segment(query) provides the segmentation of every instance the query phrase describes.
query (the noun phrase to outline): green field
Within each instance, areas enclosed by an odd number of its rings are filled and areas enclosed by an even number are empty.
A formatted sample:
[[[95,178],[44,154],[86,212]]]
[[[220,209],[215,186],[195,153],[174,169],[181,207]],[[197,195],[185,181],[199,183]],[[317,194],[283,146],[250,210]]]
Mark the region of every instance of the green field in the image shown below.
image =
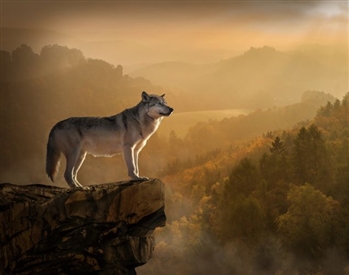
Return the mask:
[[[225,118],[228,118],[241,115],[246,115],[252,111],[245,109],[226,109],[224,110],[216,110],[198,111],[190,112],[174,113],[169,117],[164,119],[160,127],[159,126],[158,134],[161,136],[168,136],[171,131],[174,130],[178,137],[184,137],[190,127],[198,123],[199,122],[203,122],[211,120],[221,120]]]

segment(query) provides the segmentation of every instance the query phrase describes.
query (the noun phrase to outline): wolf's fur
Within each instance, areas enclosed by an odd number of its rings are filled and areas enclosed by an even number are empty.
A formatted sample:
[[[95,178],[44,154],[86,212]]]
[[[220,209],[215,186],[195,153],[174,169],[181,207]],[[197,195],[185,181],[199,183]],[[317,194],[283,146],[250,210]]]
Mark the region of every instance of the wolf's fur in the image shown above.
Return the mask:
[[[58,122],[52,129],[49,135],[47,146],[46,172],[53,182],[58,172],[61,155],[62,153],[66,159],[66,169],[64,175],[66,181],[70,187],[82,187],[77,178],[77,174],[87,154],[91,154],[95,156],[112,156],[122,152],[128,170],[128,174],[133,180],[146,179],[139,176],[138,163],[138,155],[152,134],[156,131],[159,126],[163,116],[168,116],[173,112],[172,108],[168,106],[164,99],[164,95],[160,96],[156,95],[149,95],[143,91],[141,102],[137,105],[118,114],[108,117],[74,117]]]

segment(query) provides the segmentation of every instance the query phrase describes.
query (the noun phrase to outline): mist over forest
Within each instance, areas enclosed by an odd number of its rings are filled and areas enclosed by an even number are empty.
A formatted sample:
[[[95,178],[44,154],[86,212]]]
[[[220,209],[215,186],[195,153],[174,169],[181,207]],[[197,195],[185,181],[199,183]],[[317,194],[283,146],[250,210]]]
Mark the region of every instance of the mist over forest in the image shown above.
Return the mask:
[[[156,1],[145,3],[92,2],[61,4],[52,2],[50,7],[41,3],[5,3],[1,31],[1,78],[0,82],[1,108],[0,125],[1,133],[0,182],[19,184],[45,184],[67,187],[63,177],[64,159],[54,184],[45,175],[46,144],[50,130],[59,121],[69,117],[88,116],[110,116],[140,103],[142,90],[152,94],[165,94],[166,101],[175,111],[170,117],[166,117],[140,154],[140,175],[159,178],[166,184],[166,227],[156,230],[156,245],[153,258],[146,265],[137,268],[137,274],[196,275],[220,274],[239,275],[349,275],[349,104],[348,7],[340,3],[304,3],[271,1],[263,4],[225,1],[218,3],[202,2],[199,9],[196,2]],[[88,156],[79,173],[79,181],[85,186],[93,184],[127,180],[127,172],[122,156],[99,158]],[[27,13],[29,6],[37,12]]]

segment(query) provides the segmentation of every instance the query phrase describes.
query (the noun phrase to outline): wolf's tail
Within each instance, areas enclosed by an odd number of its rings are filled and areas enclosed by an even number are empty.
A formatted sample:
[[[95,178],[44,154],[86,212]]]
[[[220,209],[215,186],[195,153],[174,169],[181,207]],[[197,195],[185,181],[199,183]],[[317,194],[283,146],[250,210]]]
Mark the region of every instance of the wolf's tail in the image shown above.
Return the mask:
[[[47,145],[46,164],[46,172],[49,178],[54,182],[54,180],[58,172],[60,163],[61,155],[61,154],[60,150],[56,147],[54,137],[54,132],[55,128],[53,128],[50,133]]]

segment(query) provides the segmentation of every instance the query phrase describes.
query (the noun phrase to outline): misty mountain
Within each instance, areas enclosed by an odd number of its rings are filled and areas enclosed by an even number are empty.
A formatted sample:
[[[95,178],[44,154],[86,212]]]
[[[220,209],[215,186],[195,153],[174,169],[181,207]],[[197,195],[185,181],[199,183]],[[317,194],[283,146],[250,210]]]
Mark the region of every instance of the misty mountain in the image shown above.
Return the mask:
[[[1,36],[2,40],[1,50],[11,52],[23,44],[27,44],[31,46],[34,52],[39,53],[44,46],[57,44],[71,48],[81,49],[86,57],[97,59],[102,59],[116,65],[126,63],[130,61],[130,59],[135,60],[140,60],[139,62],[148,61],[146,62],[154,61],[154,59],[150,59],[144,60],[143,56],[149,56],[149,49],[145,46],[139,43],[115,39],[116,40],[98,41],[85,41],[77,37],[63,33],[44,29],[32,29],[10,28],[2,28],[2,32]]]
[[[255,48],[251,47],[248,51],[241,55],[215,63],[196,65],[185,63],[171,62],[156,64],[138,69],[130,73],[131,76],[143,76],[157,84],[170,87],[174,87],[196,93],[198,95],[203,95],[211,101],[220,102],[222,106],[229,108],[233,106],[254,107],[267,107],[275,105],[284,105],[297,102],[305,90],[324,90],[335,95],[343,95],[348,89],[348,68],[347,53],[343,52],[336,55],[337,58],[330,58],[324,55],[322,60],[318,52],[305,51],[281,52],[271,47]]]
[[[2,49],[11,52],[24,43],[31,45],[35,54],[39,53],[43,46],[56,44],[63,45],[81,50],[85,57],[101,59],[116,66],[122,64],[127,74],[133,77],[143,77],[155,84],[175,91],[182,110],[191,111],[195,110],[243,108],[250,109],[289,105],[298,102],[303,92],[307,90],[325,91],[339,97],[348,91],[348,50],[340,47],[317,45],[304,45],[289,52],[281,52],[271,47],[251,48],[243,54],[216,62],[211,62],[214,56],[217,61],[219,56],[231,56],[237,52],[221,49],[214,52],[202,49],[179,49],[169,45],[155,45],[151,46],[129,41],[121,40],[117,37],[113,40],[87,42],[73,36],[46,30],[36,30],[3,28],[2,39]],[[200,56],[202,60],[208,60],[204,65],[190,62]],[[164,62],[163,60],[178,60]]]
[[[49,45],[59,44],[71,48],[81,49],[86,57],[97,59],[102,59],[114,65],[123,64],[123,66],[133,70],[136,68],[142,67],[146,64],[160,63],[169,60],[177,60],[183,62],[201,62],[205,60],[211,61],[234,55],[239,51],[229,49],[193,48],[183,48],[178,49],[176,45],[168,44],[145,44],[129,40],[121,39],[117,36],[107,40],[102,40],[86,41],[76,36],[70,35],[63,33],[45,29],[35,29],[11,28],[3,27],[1,35],[2,42],[1,45],[1,50],[11,52],[22,44],[27,44],[31,46],[35,53],[39,53],[42,47]]]
[[[256,88],[260,86],[260,89],[277,95],[291,94],[295,91],[314,90],[325,90],[333,94],[340,92],[345,92],[347,88],[345,85],[348,74],[348,68],[336,66],[335,61],[329,67],[314,59],[310,53],[306,53],[294,52],[286,53],[278,51],[270,47],[256,48],[252,48],[243,55],[233,58],[221,62],[219,67],[215,73],[211,76],[213,81],[216,80],[223,82],[227,85],[235,86],[237,90],[241,89],[243,92],[254,93]]]
[[[2,41],[1,46],[1,50],[11,52],[23,44],[30,45],[34,52],[38,53],[44,45],[50,45],[57,44],[75,48],[84,42],[74,36],[63,33],[50,30],[40,29],[9,28],[5,27],[1,27],[1,39]]]

